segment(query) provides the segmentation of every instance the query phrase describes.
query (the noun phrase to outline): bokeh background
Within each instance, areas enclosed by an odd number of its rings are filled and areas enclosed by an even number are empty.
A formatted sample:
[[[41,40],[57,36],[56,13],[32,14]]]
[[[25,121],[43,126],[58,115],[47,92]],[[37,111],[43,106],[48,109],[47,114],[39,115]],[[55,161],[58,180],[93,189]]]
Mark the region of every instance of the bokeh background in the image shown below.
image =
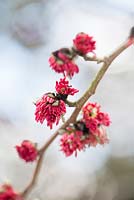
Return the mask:
[[[0,183],[7,181],[11,182],[17,190],[22,191],[30,180],[34,168],[34,164],[26,164],[22,161],[18,159],[14,146],[19,143],[24,139],[30,139],[37,142],[40,147],[53,131],[57,128],[55,126],[52,132],[46,126],[35,123],[34,116],[34,107],[33,102],[46,92],[50,91],[54,91],[55,81],[62,77],[58,74],[56,75],[50,68],[48,64],[48,59],[52,51],[59,48],[72,45],[72,40],[78,32],[82,31],[92,35],[97,42],[97,47],[96,54],[101,57],[110,53],[122,42],[127,38],[130,29],[134,24],[134,0],[128,0],[53,0],[0,0],[0,147]],[[98,102],[102,105],[102,109],[110,114],[112,122],[111,126],[108,130],[110,140],[110,144],[103,147],[92,148],[80,153],[76,159],[74,156],[67,158],[59,151],[59,138],[54,142],[45,155],[44,164],[42,168],[38,183],[28,199],[65,200],[127,200],[134,199],[134,121],[133,117],[134,109],[134,47],[130,47],[115,60],[97,89],[96,94],[90,100]],[[80,73],[71,80],[72,85],[80,90],[79,94],[71,100],[76,100],[82,94],[89,84],[100,67],[94,63],[85,63],[81,58],[77,62],[80,68]],[[72,109],[68,109],[68,117]]]

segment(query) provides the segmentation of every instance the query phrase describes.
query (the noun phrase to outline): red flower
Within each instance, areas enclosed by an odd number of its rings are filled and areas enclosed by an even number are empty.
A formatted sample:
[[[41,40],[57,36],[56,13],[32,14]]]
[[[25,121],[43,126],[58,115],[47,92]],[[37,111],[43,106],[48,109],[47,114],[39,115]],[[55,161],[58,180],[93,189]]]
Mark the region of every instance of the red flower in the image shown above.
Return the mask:
[[[19,194],[15,192],[11,185],[7,184],[4,184],[0,186],[0,200],[22,200],[22,198]]]
[[[21,158],[27,162],[30,162],[35,161],[38,155],[38,152],[36,148],[35,143],[34,145],[31,141],[25,140],[21,143],[21,146],[18,146],[17,144],[16,149],[18,153],[20,158]]]
[[[92,133],[95,132],[98,127],[103,125],[105,126],[109,126],[111,122],[108,114],[106,113],[101,112],[100,109],[100,105],[99,105],[95,103],[87,103],[86,106],[84,106],[82,110],[83,112],[83,120],[88,128],[89,128]]]
[[[86,138],[85,143],[86,145],[96,147],[97,143],[98,145],[98,141],[95,136],[96,135],[90,134],[89,137]]]
[[[63,134],[60,140],[61,151],[63,151],[64,152],[66,156],[70,156],[71,155],[75,152],[75,156],[77,156],[77,151],[79,151],[83,149],[84,147],[84,145],[82,141],[81,140],[82,135],[83,135],[82,131],[77,131],[73,130],[75,131],[71,133],[67,133],[69,132]]]
[[[92,118],[96,118],[96,115],[97,117],[99,110],[100,112],[100,105],[99,105],[96,103],[87,103],[86,106],[84,106],[82,110],[83,112],[83,119],[86,121],[90,120]]]
[[[99,125],[97,120],[94,118],[92,118],[86,121],[86,127],[89,128],[90,132],[93,133],[98,129],[98,125]]]
[[[70,76],[68,77],[72,78],[74,74],[79,72],[79,68],[78,67],[73,61],[71,57],[66,54],[61,50],[54,52],[50,58],[49,59],[49,63],[53,70],[55,70],[55,72],[59,73],[63,73],[64,76]]]
[[[109,139],[108,139],[106,131],[103,126],[101,126],[97,128],[95,132],[91,133],[91,131],[89,135],[85,135],[87,136],[83,139],[83,144],[84,144],[86,148],[87,144],[88,146],[92,146],[94,147],[98,144],[103,145],[109,142]]]
[[[109,139],[108,139],[106,131],[104,127],[102,126],[100,126],[96,131],[94,134],[95,138],[96,136],[96,140],[97,140],[99,144],[103,145],[109,142]]]
[[[71,156],[74,152],[76,157],[77,156],[77,152],[86,149],[86,147],[94,146],[94,147],[98,144],[103,145],[109,142],[109,140],[107,136],[106,131],[103,127],[104,126],[96,126],[91,133],[91,130],[87,128],[85,124],[81,121],[78,121],[78,124],[77,121],[73,127],[66,127],[68,128],[64,131],[66,132],[62,132],[63,134],[60,140],[61,151],[63,151],[66,156]]]
[[[36,121],[41,123],[41,125],[44,121],[45,119],[47,122],[47,126],[49,126],[51,130],[52,128],[52,126],[55,122],[57,126],[62,115],[64,115],[66,112],[66,106],[63,100],[56,100],[54,96],[53,97],[48,96],[51,94],[45,94],[41,99],[37,101],[35,105],[36,105],[35,118]],[[52,96],[52,94],[50,95]]]
[[[92,38],[92,37],[87,34],[86,34],[82,32],[82,33],[77,34],[75,39],[73,41],[74,48],[81,54],[86,54],[90,52],[94,52],[92,51],[95,50],[96,46],[95,48],[95,43],[96,43]]]
[[[57,81],[56,80],[56,85],[55,90],[56,88],[57,93],[65,95],[73,95],[78,92],[80,91],[74,88],[71,87],[73,86],[69,86],[69,81],[67,81],[64,77],[62,80],[61,78],[59,82]]]
[[[97,115],[97,119],[100,123],[101,124],[105,126],[109,126],[111,122],[110,119],[109,115],[107,113],[99,112]]]

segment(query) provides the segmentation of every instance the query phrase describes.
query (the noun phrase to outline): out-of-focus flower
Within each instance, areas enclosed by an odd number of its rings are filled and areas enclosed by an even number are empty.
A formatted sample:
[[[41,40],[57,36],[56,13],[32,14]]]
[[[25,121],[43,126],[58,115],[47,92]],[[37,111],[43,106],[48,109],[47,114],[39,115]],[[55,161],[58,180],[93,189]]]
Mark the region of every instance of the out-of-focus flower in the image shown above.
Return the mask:
[[[56,92],[62,95],[73,95],[78,92],[80,91],[74,88],[71,88],[73,87],[69,85],[69,81],[66,80],[66,78],[61,79],[63,78],[61,78],[59,82],[57,80],[56,83],[56,87],[55,85]]]
[[[102,126],[100,126],[94,134],[99,144],[103,145],[107,143],[109,143],[109,139],[108,139],[106,131],[104,127]]]
[[[31,162],[35,161],[38,155],[38,153],[35,143],[34,145],[31,141],[25,140],[21,143],[21,144],[20,146],[16,145],[16,149],[20,158],[21,158],[27,162]]]
[[[12,186],[8,184],[4,184],[0,186],[0,200],[22,200],[22,198],[20,194],[15,192]]]
[[[57,100],[54,95],[50,93],[48,94],[42,95],[44,96],[35,103],[36,108],[35,113],[35,119],[36,121],[41,123],[41,125],[44,121],[45,119],[47,122],[47,126],[49,126],[51,130],[53,125],[55,122],[57,126],[62,115],[64,115],[66,112],[66,106],[64,101],[62,100]]]
[[[72,57],[71,56],[71,52],[70,54],[68,53],[63,49],[59,50],[54,52],[53,53],[49,59],[49,63],[51,67],[55,72],[59,73],[63,73],[64,76],[67,76],[71,78],[75,75],[74,74],[79,72],[79,68],[78,67],[74,62]]]
[[[73,41],[73,43],[75,50],[79,52],[79,53],[83,55],[89,53],[89,52],[93,52],[94,53],[93,51],[96,49],[95,44],[96,43],[93,39],[93,37],[89,36],[89,35],[82,32],[80,33],[78,33]]]
[[[101,124],[105,126],[109,126],[111,122],[110,119],[109,115],[107,113],[99,112],[97,115],[97,119],[99,122]]]
[[[75,131],[74,129],[74,132],[70,133],[67,132],[63,134],[60,141],[61,151],[63,151],[66,156],[70,156],[71,155],[75,152],[75,156],[77,156],[77,151],[78,151],[82,150],[84,146],[83,145],[82,141],[81,140],[82,135],[83,135],[82,131]]]
[[[63,131],[61,132],[63,133],[60,141],[61,151],[63,151],[66,156],[70,156],[71,155],[75,152],[75,156],[77,156],[77,151],[85,150],[88,147],[92,146],[94,147],[99,144],[102,145],[107,144],[109,141],[106,131],[104,126],[109,126],[110,124],[110,119],[108,114],[100,111],[100,105],[99,105],[96,103],[88,103],[83,107],[82,112],[83,110],[83,117],[81,120],[77,121],[72,125],[68,127]]]
[[[88,139],[89,139],[90,146],[96,146],[99,142],[99,144],[103,144],[108,143],[109,140],[108,140],[105,128],[103,127],[105,126],[109,126],[111,122],[108,114],[100,111],[101,107],[99,104],[95,103],[88,103],[83,107],[82,112],[83,110],[83,119],[82,119],[85,124],[88,129],[89,127],[89,132],[91,133]]]
[[[98,121],[94,118],[92,118],[88,120],[87,119],[85,123],[87,128],[89,128],[90,132],[93,133],[98,129],[98,125],[99,125]]]
[[[86,148],[91,146],[96,147],[97,144],[103,145],[109,142],[109,140],[107,136],[106,131],[104,127],[101,126],[97,128],[96,131],[92,132],[90,132],[89,128],[87,132],[87,129],[86,132],[79,130],[75,129],[69,130],[65,130],[65,131],[62,136],[60,140],[61,151],[63,151],[63,153],[67,156],[71,156],[74,152],[76,157],[77,156],[77,152],[80,151],[85,150]]]
[[[91,145],[89,146],[94,146],[94,147],[98,144],[103,145],[109,143],[109,139],[108,139],[106,131],[104,127],[102,126],[100,126],[94,133],[89,135],[89,138],[87,138],[87,142]]]

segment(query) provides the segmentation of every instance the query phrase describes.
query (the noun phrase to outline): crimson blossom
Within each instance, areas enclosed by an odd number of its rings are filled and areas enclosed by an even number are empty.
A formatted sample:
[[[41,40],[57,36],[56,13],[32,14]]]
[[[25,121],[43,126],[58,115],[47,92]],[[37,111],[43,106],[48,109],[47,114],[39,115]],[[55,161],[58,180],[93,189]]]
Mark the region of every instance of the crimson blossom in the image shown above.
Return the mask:
[[[56,80],[56,84],[55,88],[57,93],[63,95],[73,95],[78,92],[80,91],[78,90],[74,88],[73,89],[71,85],[69,85],[69,81],[66,80],[66,78],[61,79],[63,78],[61,78],[59,82],[57,81]]]
[[[19,157],[27,162],[32,162],[36,160],[38,155],[38,151],[35,144],[30,141],[26,140],[24,140],[21,144],[20,146],[16,145],[16,149],[18,153]]]
[[[54,71],[58,73],[62,73],[65,76],[67,76],[71,78],[75,75],[74,74],[79,72],[79,68],[78,67],[74,62],[72,57],[71,56],[71,52],[70,54],[63,50],[65,49],[60,49],[62,50],[58,50],[52,53],[51,57],[49,59],[49,63],[51,67]]]
[[[97,144],[103,145],[109,142],[109,140],[107,136],[106,131],[104,128],[105,127],[100,126],[99,129],[98,127],[94,133],[92,133],[91,134],[90,129],[87,128],[85,124],[81,121],[81,123],[83,123],[87,130],[86,131],[82,130],[78,130],[73,128],[71,132],[67,130],[66,129],[62,136],[60,140],[61,151],[67,156],[71,156],[74,152],[76,157],[77,156],[77,152],[80,151],[85,150],[86,148],[91,146],[96,147]],[[69,128],[70,130],[70,127],[66,128],[68,129]]]
[[[75,156],[77,156],[77,152],[79,149],[79,151],[83,149],[84,147],[84,145],[82,141],[81,140],[83,134],[82,131],[77,130],[73,130],[69,133],[68,131],[64,133],[60,140],[61,151],[63,151],[66,156],[69,156],[73,154],[73,152],[75,152]]]
[[[83,110],[83,120],[88,128],[90,129],[90,132],[95,133],[97,131],[98,127],[103,125],[104,126],[109,126],[111,122],[110,119],[109,115],[107,113],[101,112],[100,108],[102,107],[96,103],[88,103],[83,107],[82,112]]]
[[[66,128],[63,132],[63,134],[60,140],[61,151],[63,151],[66,156],[71,156],[74,152],[76,157],[77,156],[77,152],[86,149],[86,147],[92,146],[94,147],[98,144],[103,145],[109,142],[105,128],[105,126],[109,126],[110,124],[110,119],[108,114],[106,113],[101,112],[100,108],[102,107],[96,103],[87,103],[83,108],[82,110],[83,114],[83,118],[79,121],[69,127]]]
[[[66,112],[66,106],[64,101],[60,99],[58,100],[54,94],[53,93],[49,93],[44,95],[42,95],[44,96],[35,103],[36,108],[35,113],[35,119],[36,121],[41,123],[41,125],[44,121],[45,119],[47,122],[47,126],[49,126],[51,130],[53,125],[55,122],[57,126],[58,124],[60,119]]]
[[[0,200],[22,200],[22,198],[20,194],[15,192],[11,185],[8,184],[4,184],[0,186]]]
[[[89,35],[82,32],[80,33],[78,33],[73,41],[74,49],[80,54],[84,55],[90,52],[94,53],[93,51],[96,49],[95,44],[96,43],[93,39],[93,37],[89,36]]]

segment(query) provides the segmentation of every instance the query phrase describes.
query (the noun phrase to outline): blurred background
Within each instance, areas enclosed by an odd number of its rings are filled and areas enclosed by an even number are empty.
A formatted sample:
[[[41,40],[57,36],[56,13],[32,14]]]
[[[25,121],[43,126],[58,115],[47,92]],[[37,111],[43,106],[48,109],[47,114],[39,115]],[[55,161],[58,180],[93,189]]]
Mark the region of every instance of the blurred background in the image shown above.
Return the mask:
[[[36,142],[41,146],[44,142],[56,129],[56,126],[52,132],[46,126],[35,123],[34,116],[35,109],[33,102],[45,93],[49,91],[54,91],[55,83],[62,76],[53,72],[48,65],[48,59],[52,51],[56,50],[60,48],[72,45],[72,40],[78,32],[84,32],[92,35],[97,42],[97,47],[96,54],[100,57],[108,55],[122,42],[127,38],[130,29],[134,24],[134,0],[128,0],[59,0],[0,0],[0,138],[0,159],[1,163],[0,168],[0,183],[7,181],[11,182],[17,190],[22,191],[30,180],[34,168],[34,164],[25,164],[23,161],[18,159],[14,146],[25,139],[30,139]],[[59,138],[54,142],[45,155],[44,164],[39,179],[38,184],[27,199],[66,200],[127,200],[134,199],[134,125],[133,121],[134,105],[134,47],[130,47],[115,60],[97,89],[96,94],[90,100],[100,103],[103,111],[107,112],[111,115],[112,124],[108,131],[110,140],[110,144],[103,147],[91,148],[83,152],[79,153],[77,158],[73,157],[66,158],[59,150]],[[81,72],[71,80],[71,84],[76,88],[80,90],[79,94],[72,98],[73,101],[79,98],[92,80],[94,76],[101,66],[94,63],[85,63],[81,58],[77,62]],[[72,110],[68,109],[68,117]]]

